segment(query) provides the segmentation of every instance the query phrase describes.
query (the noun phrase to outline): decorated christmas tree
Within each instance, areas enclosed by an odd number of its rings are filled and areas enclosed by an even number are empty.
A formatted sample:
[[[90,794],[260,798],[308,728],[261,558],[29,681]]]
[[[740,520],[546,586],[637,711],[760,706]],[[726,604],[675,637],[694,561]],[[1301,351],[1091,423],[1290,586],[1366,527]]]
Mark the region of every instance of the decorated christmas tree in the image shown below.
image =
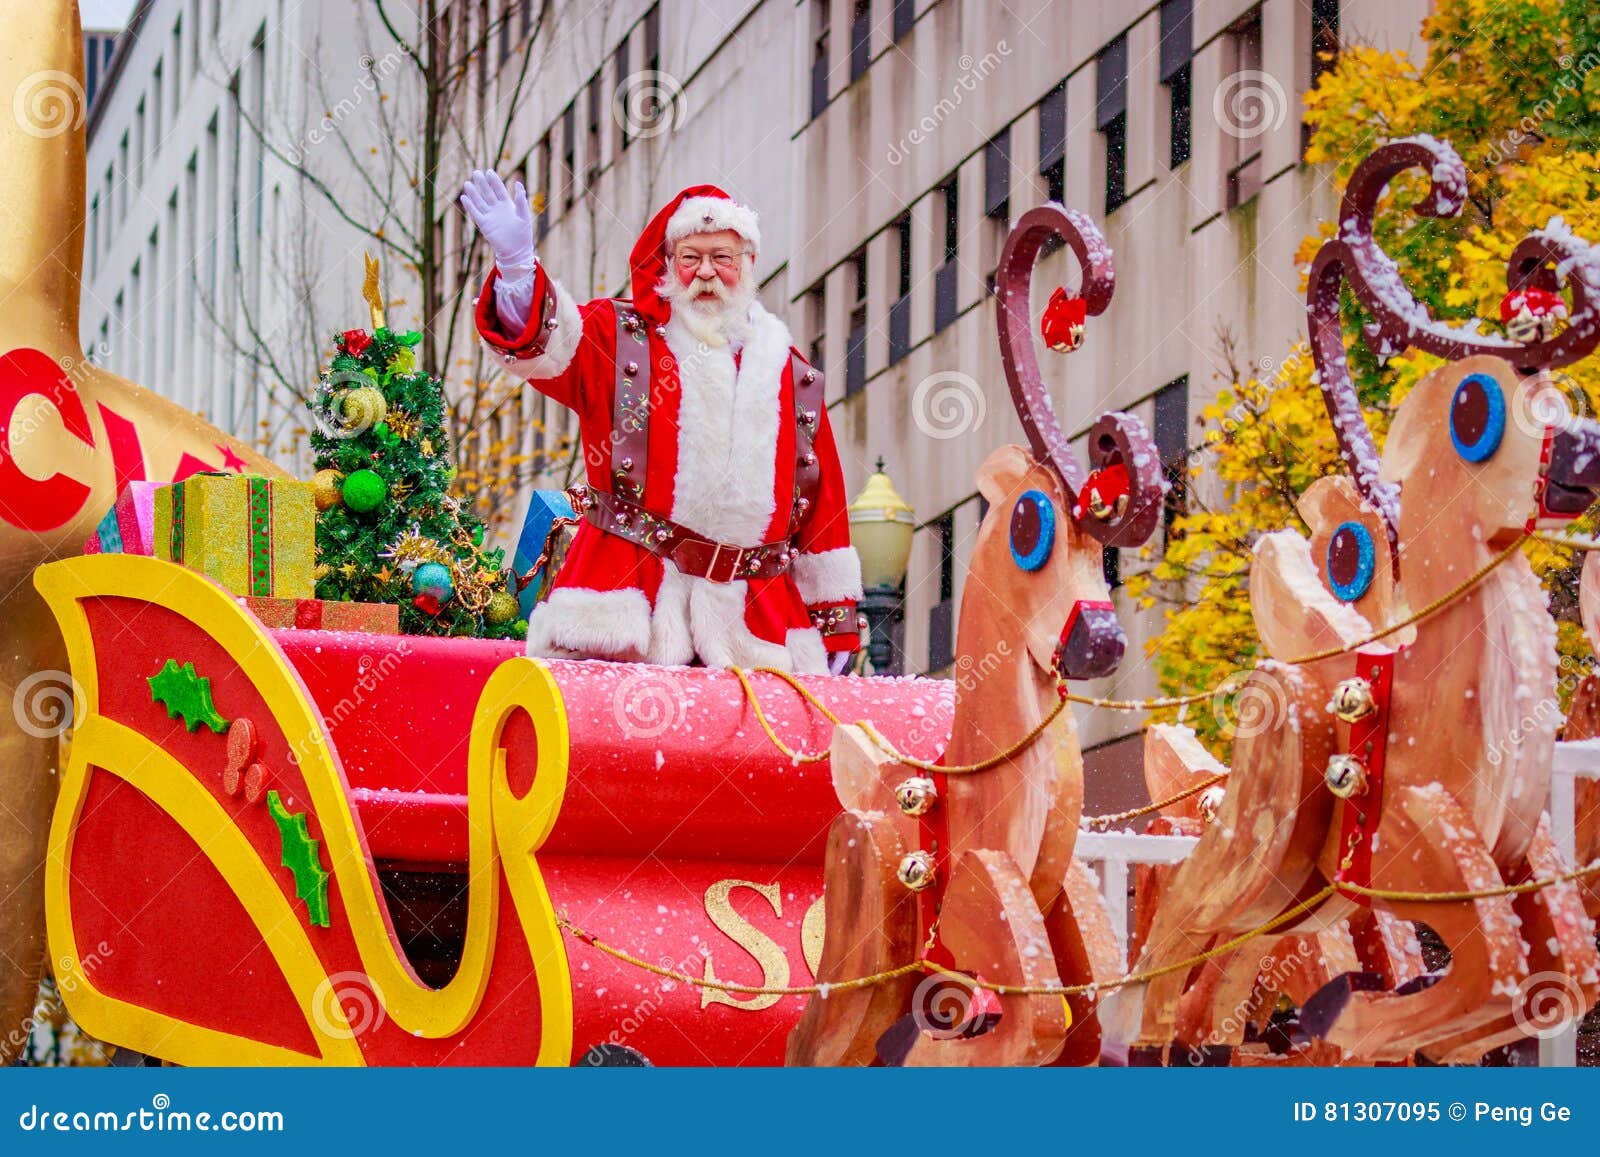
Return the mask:
[[[442,382],[417,368],[413,347],[422,339],[417,332],[394,332],[385,325],[375,262],[369,256],[364,294],[371,308],[372,332],[351,329],[335,337],[335,353],[312,400],[317,563],[316,594],[321,599],[398,603],[404,633],[502,638],[523,638],[527,624],[519,618],[514,579],[505,568],[503,549],[484,550],[484,527],[447,491],[454,474],[445,424]]]

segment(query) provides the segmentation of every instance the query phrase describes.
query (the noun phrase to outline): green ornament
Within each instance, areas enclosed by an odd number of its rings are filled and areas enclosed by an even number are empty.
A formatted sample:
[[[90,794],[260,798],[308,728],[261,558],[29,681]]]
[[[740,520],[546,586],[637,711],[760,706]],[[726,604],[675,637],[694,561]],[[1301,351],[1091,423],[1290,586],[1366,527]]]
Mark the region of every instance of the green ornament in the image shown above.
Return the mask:
[[[386,422],[379,422],[374,428],[374,433],[380,443],[387,447],[391,447],[399,442],[400,438],[395,434]]]
[[[422,333],[415,331],[406,331],[399,335],[399,341],[404,345],[409,347],[418,345],[422,340]]]
[[[343,497],[346,505],[355,512],[366,513],[378,508],[387,498],[387,486],[382,477],[371,469],[359,469],[349,474],[343,485]]]
[[[514,639],[522,640],[526,638],[527,630],[527,622],[524,620],[519,620],[512,624],[511,635]]]
[[[493,625],[503,625],[516,617],[519,607],[517,599],[504,590],[493,593],[483,613],[487,622]]]

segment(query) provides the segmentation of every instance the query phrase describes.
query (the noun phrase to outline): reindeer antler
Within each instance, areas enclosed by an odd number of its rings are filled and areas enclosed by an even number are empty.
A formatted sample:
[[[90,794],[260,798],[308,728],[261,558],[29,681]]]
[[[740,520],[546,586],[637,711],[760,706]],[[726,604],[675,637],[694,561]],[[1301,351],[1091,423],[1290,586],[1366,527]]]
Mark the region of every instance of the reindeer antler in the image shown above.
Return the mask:
[[[1507,270],[1508,289],[1557,289],[1564,278],[1573,295],[1569,327],[1554,340],[1523,344],[1438,321],[1408,292],[1392,259],[1378,246],[1372,231],[1375,208],[1389,182],[1409,168],[1428,169],[1430,188],[1413,208],[1419,216],[1439,218],[1458,215],[1467,194],[1466,169],[1459,155],[1448,145],[1425,135],[1380,145],[1352,173],[1341,204],[1338,233],[1320,248],[1310,272],[1307,303],[1310,342],[1323,397],[1340,445],[1341,454],[1362,495],[1383,517],[1398,566],[1399,500],[1394,486],[1378,479],[1378,455],[1348,370],[1339,312],[1341,282],[1346,282],[1373,319],[1362,335],[1367,347],[1384,358],[1414,347],[1451,361],[1482,353],[1502,357],[1526,372],[1570,364],[1588,355],[1600,340],[1600,256],[1588,243],[1574,236],[1559,217],[1522,240],[1512,253]]]
[[[1054,470],[1074,500],[1087,481],[1056,416],[1040,373],[1031,331],[1031,274],[1046,241],[1059,237],[1076,255],[1082,276],[1081,292],[1089,317],[1102,314],[1112,299],[1115,281],[1111,250],[1095,224],[1086,215],[1049,202],[1024,214],[1012,229],[1002,252],[996,279],[997,314],[1002,361],[1013,401],[1035,459]],[[1085,511],[1076,521],[1084,531],[1107,546],[1138,546],[1149,537],[1159,518],[1165,486],[1158,454],[1142,421],[1126,412],[1100,416],[1089,435],[1089,458],[1094,470],[1119,461],[1129,476],[1126,508],[1106,519]]]

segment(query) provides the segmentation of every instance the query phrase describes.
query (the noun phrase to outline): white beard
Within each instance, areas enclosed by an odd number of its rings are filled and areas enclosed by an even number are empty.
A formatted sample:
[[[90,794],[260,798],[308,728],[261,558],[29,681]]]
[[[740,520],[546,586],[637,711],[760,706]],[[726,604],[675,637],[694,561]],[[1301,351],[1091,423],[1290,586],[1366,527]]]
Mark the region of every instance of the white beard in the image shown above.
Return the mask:
[[[731,290],[715,277],[708,280],[697,279],[686,286],[670,271],[657,288],[658,295],[671,307],[672,313],[696,341],[710,347],[742,346],[750,334],[749,309],[755,299],[755,287],[752,275],[753,263],[746,258],[739,281]],[[708,287],[715,296],[709,299],[700,296]]]

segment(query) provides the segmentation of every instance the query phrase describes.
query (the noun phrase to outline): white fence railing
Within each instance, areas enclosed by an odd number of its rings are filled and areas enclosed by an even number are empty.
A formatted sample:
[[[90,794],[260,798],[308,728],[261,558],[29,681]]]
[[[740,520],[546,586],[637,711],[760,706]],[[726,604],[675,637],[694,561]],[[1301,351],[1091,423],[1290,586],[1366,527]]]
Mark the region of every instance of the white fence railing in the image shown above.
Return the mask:
[[[1076,846],[1076,858],[1100,866],[1100,882],[1124,972],[1128,969],[1128,905],[1130,868],[1135,866],[1173,864],[1184,860],[1197,841],[1194,837],[1147,835],[1119,832],[1080,832]],[[1556,744],[1550,799],[1551,828],[1564,863],[1575,864],[1576,781],[1580,778],[1600,780],[1600,738],[1578,742]],[[1560,1032],[1540,1040],[1540,1065],[1575,1067],[1578,1023],[1574,1020]]]

